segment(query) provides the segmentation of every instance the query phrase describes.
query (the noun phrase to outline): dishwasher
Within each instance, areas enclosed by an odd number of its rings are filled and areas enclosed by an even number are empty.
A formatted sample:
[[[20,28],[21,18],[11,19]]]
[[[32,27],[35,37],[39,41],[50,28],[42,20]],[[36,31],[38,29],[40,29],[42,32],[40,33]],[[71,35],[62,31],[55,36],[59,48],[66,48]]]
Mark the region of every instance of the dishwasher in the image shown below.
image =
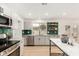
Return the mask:
[[[24,39],[24,45],[27,46],[33,46],[34,44],[34,36],[25,36]]]

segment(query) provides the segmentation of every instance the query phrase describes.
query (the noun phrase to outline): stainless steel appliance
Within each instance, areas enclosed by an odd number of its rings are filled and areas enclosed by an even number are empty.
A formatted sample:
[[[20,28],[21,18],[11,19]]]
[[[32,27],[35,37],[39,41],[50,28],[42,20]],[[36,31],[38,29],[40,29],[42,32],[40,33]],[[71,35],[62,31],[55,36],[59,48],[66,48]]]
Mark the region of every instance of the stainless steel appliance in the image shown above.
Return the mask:
[[[29,36],[25,35],[24,38],[24,45],[31,46],[35,45],[34,44],[34,36]]]
[[[34,37],[33,36],[29,36],[25,39],[27,40],[27,45],[34,45]]]
[[[16,43],[18,44],[14,44],[14,45],[10,47],[5,50],[4,49],[1,53],[0,51],[0,56],[11,56],[11,53],[12,54],[12,56],[19,56],[20,53],[19,52],[18,50],[17,53],[14,55],[12,53],[13,53],[19,48],[20,43]],[[19,54],[18,54],[18,53],[19,53]]]
[[[0,26],[1,24],[4,25],[10,25],[11,27],[12,23],[12,19],[11,19],[8,17],[1,15],[0,16]]]

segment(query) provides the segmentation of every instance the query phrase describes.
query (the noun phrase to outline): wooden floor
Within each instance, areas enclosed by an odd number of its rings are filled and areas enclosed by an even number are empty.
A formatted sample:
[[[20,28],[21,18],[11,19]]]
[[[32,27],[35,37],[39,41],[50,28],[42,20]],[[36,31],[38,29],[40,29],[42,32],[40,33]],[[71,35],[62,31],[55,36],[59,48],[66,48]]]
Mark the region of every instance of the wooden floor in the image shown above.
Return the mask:
[[[23,56],[49,56],[49,46],[25,46],[23,52]],[[55,46],[52,47],[52,52],[55,53],[63,53]]]

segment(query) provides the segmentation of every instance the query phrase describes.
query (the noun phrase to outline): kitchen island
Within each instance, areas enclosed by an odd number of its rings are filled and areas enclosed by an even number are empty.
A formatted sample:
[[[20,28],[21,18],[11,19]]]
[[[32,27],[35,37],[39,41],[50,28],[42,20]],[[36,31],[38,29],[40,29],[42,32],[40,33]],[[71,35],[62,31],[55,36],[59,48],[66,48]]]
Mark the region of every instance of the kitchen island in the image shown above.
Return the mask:
[[[6,43],[2,43],[1,41],[0,46],[0,56],[19,56],[20,54],[20,43],[19,45],[20,41],[14,40],[10,40],[12,41],[7,41]]]
[[[63,53],[63,56],[79,56],[79,44],[75,42],[74,41],[73,46],[65,43],[62,43],[60,38],[50,38],[50,47],[49,52],[50,50],[50,57],[51,55],[51,42],[55,44]],[[53,49],[54,49],[54,48],[53,47]]]

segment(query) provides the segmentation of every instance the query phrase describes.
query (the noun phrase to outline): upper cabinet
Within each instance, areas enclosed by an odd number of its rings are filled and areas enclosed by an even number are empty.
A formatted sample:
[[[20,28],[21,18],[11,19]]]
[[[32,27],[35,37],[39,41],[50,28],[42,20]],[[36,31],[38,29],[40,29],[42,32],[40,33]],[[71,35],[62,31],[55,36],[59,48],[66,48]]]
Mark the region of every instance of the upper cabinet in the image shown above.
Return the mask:
[[[54,35],[58,35],[58,22],[47,22],[47,34]]]

